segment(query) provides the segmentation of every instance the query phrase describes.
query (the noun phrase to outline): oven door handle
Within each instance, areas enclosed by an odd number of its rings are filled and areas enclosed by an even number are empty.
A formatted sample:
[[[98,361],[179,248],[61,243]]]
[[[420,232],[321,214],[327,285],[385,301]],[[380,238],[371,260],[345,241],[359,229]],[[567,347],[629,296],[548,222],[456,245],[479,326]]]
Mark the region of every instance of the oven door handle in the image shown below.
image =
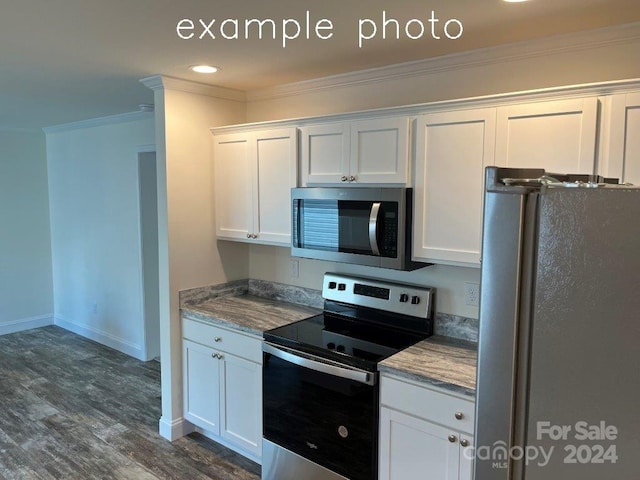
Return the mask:
[[[328,360],[308,354],[302,354],[296,351],[292,351],[275,346],[267,342],[263,342],[263,351],[290,363],[316,371],[347,379],[370,385],[376,385],[376,376],[374,373],[337,364],[332,363]]]
[[[369,236],[369,241],[372,252],[374,256],[380,256],[379,246],[377,241],[378,231],[378,219],[379,213],[381,206],[381,202],[374,202],[371,208],[369,220],[369,226],[368,230]]]

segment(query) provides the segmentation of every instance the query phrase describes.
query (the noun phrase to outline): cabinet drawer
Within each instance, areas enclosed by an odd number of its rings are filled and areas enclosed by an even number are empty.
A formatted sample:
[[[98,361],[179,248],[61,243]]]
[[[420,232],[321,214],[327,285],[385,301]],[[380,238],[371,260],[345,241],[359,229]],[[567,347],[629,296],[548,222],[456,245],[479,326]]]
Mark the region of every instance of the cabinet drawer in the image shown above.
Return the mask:
[[[204,323],[186,318],[182,319],[182,334],[184,338],[209,347],[219,351],[230,353],[239,357],[247,359],[262,365],[262,360],[261,339],[232,330]]]
[[[385,376],[381,376],[381,403],[386,406],[460,431],[472,434],[474,430],[474,423],[475,405],[473,401],[466,400],[441,392]],[[461,416],[459,420],[456,415]]]

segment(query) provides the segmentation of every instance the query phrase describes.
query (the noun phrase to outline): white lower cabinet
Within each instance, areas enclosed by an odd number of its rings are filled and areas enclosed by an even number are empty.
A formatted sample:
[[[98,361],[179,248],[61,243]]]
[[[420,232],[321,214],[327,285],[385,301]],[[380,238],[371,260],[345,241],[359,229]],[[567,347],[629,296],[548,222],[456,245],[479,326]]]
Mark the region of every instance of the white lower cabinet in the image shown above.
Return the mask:
[[[437,480],[471,480],[473,475],[473,461],[472,457],[473,435],[474,402],[467,399],[452,395],[445,391],[428,388],[416,383],[383,375],[381,382],[380,435],[379,450],[379,480],[422,480],[426,478]]]
[[[259,462],[261,457],[262,421],[262,394],[261,339],[241,333],[189,319],[183,318],[183,372],[184,418],[201,429],[211,438]]]

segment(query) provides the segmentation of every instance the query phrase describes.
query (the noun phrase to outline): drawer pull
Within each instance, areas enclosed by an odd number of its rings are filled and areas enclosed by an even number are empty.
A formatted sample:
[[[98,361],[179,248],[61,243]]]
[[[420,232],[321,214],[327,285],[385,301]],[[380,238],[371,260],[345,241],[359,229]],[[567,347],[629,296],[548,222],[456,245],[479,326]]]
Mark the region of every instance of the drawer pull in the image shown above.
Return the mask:
[[[462,420],[464,417],[463,413],[461,412],[456,412],[455,414],[455,418],[458,420]]]
[[[455,443],[457,439],[455,435],[449,435],[448,438],[449,442],[454,443]]]
[[[222,338],[220,337],[215,337],[214,340],[214,342],[221,342],[222,340]]]

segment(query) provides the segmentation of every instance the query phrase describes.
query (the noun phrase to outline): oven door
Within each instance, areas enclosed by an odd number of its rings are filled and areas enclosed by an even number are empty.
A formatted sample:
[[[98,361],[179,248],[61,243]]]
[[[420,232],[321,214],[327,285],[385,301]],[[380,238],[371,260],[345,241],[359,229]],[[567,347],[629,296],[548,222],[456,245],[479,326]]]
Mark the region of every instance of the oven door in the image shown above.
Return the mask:
[[[283,347],[263,342],[263,436],[266,441],[284,449],[282,458],[304,457],[308,463],[305,467],[294,461],[283,464],[274,464],[277,455],[263,455],[263,479],[294,480],[313,477],[305,469],[313,470],[315,464],[353,480],[369,480],[377,478],[377,466],[378,396],[377,373],[357,369]]]

